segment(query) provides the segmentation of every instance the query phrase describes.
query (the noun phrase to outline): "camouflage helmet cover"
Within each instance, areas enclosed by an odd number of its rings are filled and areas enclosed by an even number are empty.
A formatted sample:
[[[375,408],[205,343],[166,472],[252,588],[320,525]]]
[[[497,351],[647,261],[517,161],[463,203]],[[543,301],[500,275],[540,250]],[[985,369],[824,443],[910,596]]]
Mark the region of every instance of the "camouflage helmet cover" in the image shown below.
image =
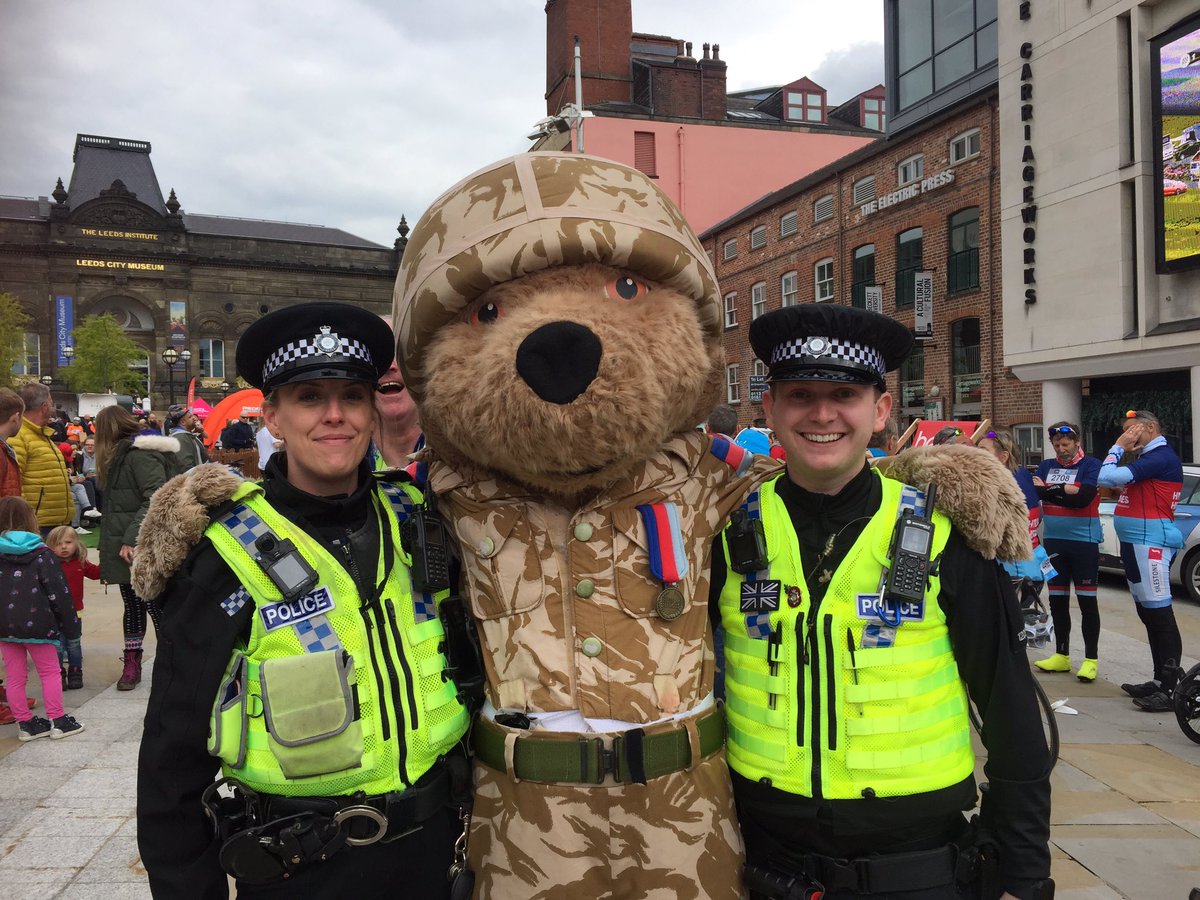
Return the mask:
[[[397,340],[397,359],[408,388],[419,399],[424,391],[422,355],[434,334],[492,286],[552,267],[598,262],[673,288],[694,301],[707,342],[720,341],[720,301],[716,278],[708,255],[674,203],[642,172],[609,160],[571,153],[536,152],[505,159],[478,171],[443,193],[416,223],[404,251],[395,286],[393,316]]]

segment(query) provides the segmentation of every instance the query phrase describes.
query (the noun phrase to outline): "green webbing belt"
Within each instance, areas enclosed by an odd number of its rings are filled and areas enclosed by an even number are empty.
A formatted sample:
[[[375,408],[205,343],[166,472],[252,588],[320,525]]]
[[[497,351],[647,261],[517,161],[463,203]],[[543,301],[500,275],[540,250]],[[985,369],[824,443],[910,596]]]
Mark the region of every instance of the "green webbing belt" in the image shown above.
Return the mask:
[[[673,730],[647,734],[638,729],[613,738],[613,751],[605,751],[600,738],[581,738],[575,741],[554,740],[532,736],[517,738],[514,750],[514,776],[519,779],[546,782],[600,784],[610,772],[619,783],[633,783],[641,773],[647,780],[688,768],[693,763],[687,729],[680,727]],[[508,731],[481,717],[472,731],[472,744],[477,759],[492,768],[505,773],[505,744]],[[724,741],[724,714],[719,707],[696,718],[701,757],[706,757],[720,749]],[[636,748],[640,737],[641,748],[639,769]]]

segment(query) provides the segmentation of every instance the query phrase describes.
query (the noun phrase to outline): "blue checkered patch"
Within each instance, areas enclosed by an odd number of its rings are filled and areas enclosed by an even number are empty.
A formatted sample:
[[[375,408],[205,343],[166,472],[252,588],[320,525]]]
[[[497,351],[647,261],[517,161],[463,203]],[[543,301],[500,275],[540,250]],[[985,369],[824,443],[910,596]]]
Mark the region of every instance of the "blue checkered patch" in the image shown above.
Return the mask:
[[[419,593],[413,592],[414,619],[418,624],[438,617],[438,612],[437,605],[432,595],[427,593]]]
[[[246,504],[239,504],[230,511],[220,523],[239,543],[248,548],[252,547],[257,538],[270,533],[270,528]]]
[[[747,634],[750,638],[757,639],[766,639],[770,637],[771,633],[770,612],[764,612],[745,616]]]
[[[408,494],[395,485],[385,481],[381,481],[377,484],[383,492],[399,521],[403,523],[411,516],[414,508],[414,502]]]
[[[311,653],[340,648],[341,646],[336,634],[324,615],[311,618],[294,623],[293,628],[305,651]]]
[[[220,605],[227,615],[232,617],[238,613],[250,599],[250,595],[244,586],[239,585],[237,589],[228,597],[223,600]]]
[[[901,490],[899,509],[899,515],[903,515],[906,509],[911,510],[915,516],[921,518],[925,517],[926,497],[925,493],[912,486],[904,485]]]

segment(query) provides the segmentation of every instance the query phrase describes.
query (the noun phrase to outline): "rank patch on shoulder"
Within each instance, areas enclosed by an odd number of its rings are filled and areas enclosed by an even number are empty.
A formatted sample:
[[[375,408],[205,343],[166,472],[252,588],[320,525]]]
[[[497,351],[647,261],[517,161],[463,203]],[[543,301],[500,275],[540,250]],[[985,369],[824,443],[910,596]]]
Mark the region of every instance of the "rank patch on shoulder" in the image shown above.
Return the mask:
[[[258,609],[265,630],[269,632],[282,627],[286,627],[334,609],[334,603],[328,589],[324,587],[319,587],[299,598],[290,601],[286,600],[262,606]]]
[[[922,621],[924,617],[924,600],[918,601],[904,601],[899,603],[899,617],[897,617],[897,609],[895,600],[881,600],[880,596],[875,594],[857,594],[856,599],[857,617],[861,619],[879,619],[886,622],[895,623],[905,621]]]
[[[740,589],[740,611],[744,614],[775,611],[779,609],[781,589],[781,582],[777,580],[765,580],[763,581],[747,581],[742,583]]]

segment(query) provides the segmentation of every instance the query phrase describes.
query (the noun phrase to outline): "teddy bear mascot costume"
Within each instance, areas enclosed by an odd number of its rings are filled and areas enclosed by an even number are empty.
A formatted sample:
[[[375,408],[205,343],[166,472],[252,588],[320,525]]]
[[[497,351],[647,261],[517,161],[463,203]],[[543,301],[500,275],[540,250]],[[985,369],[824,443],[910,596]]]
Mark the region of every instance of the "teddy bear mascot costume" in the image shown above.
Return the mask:
[[[465,593],[477,624],[486,674],[487,699],[474,730],[476,798],[468,850],[481,899],[522,900],[533,897],[738,898],[742,855],[723,748],[724,715],[712,696],[714,661],[707,608],[711,542],[751,489],[777,471],[777,464],[695,430],[717,401],[724,369],[719,291],[708,256],[676,207],[644,174],[614,162],[567,153],[527,153],[490,165],[446,191],[414,226],[398,273],[394,314],[400,367],[420,409],[429,487],[460,548]]]

